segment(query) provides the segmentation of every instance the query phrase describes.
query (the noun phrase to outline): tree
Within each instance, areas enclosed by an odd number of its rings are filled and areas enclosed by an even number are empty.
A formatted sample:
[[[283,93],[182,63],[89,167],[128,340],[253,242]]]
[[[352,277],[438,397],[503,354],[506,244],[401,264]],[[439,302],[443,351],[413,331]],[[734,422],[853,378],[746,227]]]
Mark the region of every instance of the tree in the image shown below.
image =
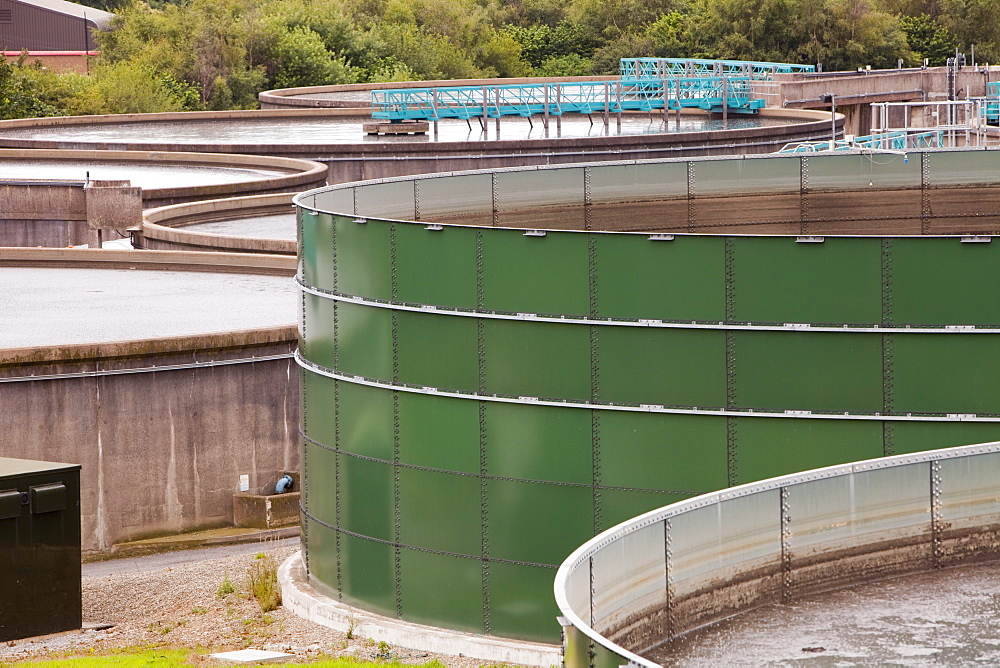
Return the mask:
[[[4,59],[0,58],[0,120],[58,115],[58,110],[43,101],[35,90],[30,81],[19,75],[20,66],[14,67]]]

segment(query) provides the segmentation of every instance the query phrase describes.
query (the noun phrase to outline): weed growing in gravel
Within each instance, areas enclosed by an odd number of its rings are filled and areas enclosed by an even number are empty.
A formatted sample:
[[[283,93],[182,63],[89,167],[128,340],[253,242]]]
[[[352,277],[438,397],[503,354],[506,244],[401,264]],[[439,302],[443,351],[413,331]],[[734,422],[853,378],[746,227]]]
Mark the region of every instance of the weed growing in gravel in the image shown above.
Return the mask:
[[[235,587],[227,575],[225,575],[216,592],[216,596],[221,599],[236,591]]]
[[[358,620],[354,615],[349,613],[346,618],[347,624],[346,638],[349,640],[353,639],[358,625]]]
[[[260,552],[251,563],[248,572],[248,587],[252,598],[256,598],[262,611],[267,612],[274,610],[281,604],[281,592],[277,579],[277,562],[270,556]]]
[[[200,606],[194,606],[191,610],[191,614],[203,615],[207,613],[208,609],[204,607]]]

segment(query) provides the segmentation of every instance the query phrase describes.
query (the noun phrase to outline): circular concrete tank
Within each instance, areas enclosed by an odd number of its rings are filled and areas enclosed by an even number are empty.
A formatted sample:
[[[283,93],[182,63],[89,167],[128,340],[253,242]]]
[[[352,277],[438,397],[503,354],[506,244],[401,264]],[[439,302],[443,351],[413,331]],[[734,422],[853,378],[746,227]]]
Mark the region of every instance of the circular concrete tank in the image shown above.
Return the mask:
[[[547,641],[558,639],[551,585],[556,565],[579,544],[602,530],[651,508],[724,487],[825,465],[999,438],[1000,304],[990,289],[998,258],[1000,151],[980,150],[634,162],[456,174],[336,186],[299,195],[303,321],[298,360],[303,369],[306,555],[310,579],[344,601],[392,616],[474,632]]]
[[[0,456],[16,456],[32,443],[32,456],[82,464],[82,537],[84,551],[108,551],[114,543],[205,526],[232,524],[232,498],[245,474],[251,491],[265,493],[285,470],[297,470],[298,452],[295,435],[298,407],[296,384],[288,382],[296,333],[292,258],[260,255],[92,250],[4,249],[0,251],[0,278],[6,288],[0,296],[0,380],[5,408],[0,414]]]
[[[191,250],[285,254],[294,255],[296,251],[296,218],[292,202],[293,194],[274,194],[187,203],[153,209],[145,211],[140,245],[148,249]]]
[[[140,206],[155,207],[174,203],[229,196],[300,191],[326,183],[327,170],[323,165],[309,161],[280,157],[148,151],[118,151],[0,148],[0,246],[67,246],[87,243],[88,221],[97,218],[87,190],[95,182],[126,182],[141,189],[141,203],[136,202],[134,223],[101,226],[123,230],[140,225]]]
[[[641,113],[623,114],[622,130],[619,134],[614,117],[606,128],[600,118],[567,114],[558,128],[552,123],[547,133],[537,117],[532,126],[524,118],[503,118],[498,139],[495,122],[487,123],[485,134],[476,121],[440,121],[438,135],[368,136],[361,126],[371,120],[367,109],[302,109],[95,116],[0,121],[0,146],[14,148],[55,148],[242,153],[316,159],[330,165],[329,183],[421,173],[629,158],[633,159],[776,151],[788,142],[829,138],[830,122],[827,112],[764,109],[750,118],[731,117],[725,130],[722,122],[703,112],[686,112],[677,121],[673,115],[665,125],[660,115]]]

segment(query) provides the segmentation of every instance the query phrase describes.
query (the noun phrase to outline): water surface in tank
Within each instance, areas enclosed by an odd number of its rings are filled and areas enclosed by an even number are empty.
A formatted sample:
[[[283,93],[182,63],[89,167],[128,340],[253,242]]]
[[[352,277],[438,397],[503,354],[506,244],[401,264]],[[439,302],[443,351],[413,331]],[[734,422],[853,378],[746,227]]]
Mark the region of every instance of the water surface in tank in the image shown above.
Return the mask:
[[[297,235],[295,212],[290,212],[286,214],[276,214],[194,224],[185,226],[181,229],[197,232],[214,234],[222,236],[283,240],[295,240]]]
[[[485,133],[477,119],[439,121],[436,139],[432,127],[425,135],[367,135],[361,126],[372,119],[368,117],[313,117],[303,118],[273,118],[218,120],[54,125],[1,130],[0,135],[5,138],[74,142],[145,142],[179,144],[332,144],[374,142],[458,142],[497,138],[496,120],[488,120]],[[801,120],[732,115],[725,124],[722,119],[705,116],[682,116],[678,122],[672,115],[665,123],[661,114],[623,114],[620,132],[612,113],[608,127],[603,124],[602,114],[587,115],[571,114],[563,115],[559,129],[553,116],[547,133],[539,115],[533,118],[505,117],[501,120],[499,138],[505,140],[590,137],[688,132],[787,125]]]
[[[649,653],[647,657],[666,666],[723,665],[881,666],[972,665],[1000,665],[1000,563],[974,565],[893,579],[794,602],[789,605],[763,607],[693,633],[656,652]]]
[[[0,347],[36,347],[129,340],[233,331],[294,324],[296,320],[296,291],[290,277],[206,272],[112,269],[1,267],[0,275]]]
[[[0,160],[0,180],[12,179],[63,180],[90,180],[129,180],[132,185],[148,189],[203,186],[254,181],[276,176],[286,175],[290,172],[273,169],[184,164],[180,163],[145,163],[59,160],[22,160],[5,158]]]

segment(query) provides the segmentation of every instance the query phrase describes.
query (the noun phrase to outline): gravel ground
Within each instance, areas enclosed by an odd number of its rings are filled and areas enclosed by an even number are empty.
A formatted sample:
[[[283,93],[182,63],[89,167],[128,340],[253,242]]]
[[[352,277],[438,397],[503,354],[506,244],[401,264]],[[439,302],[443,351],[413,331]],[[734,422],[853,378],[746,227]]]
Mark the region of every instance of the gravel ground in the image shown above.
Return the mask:
[[[71,655],[94,651],[100,654],[123,648],[153,645],[213,652],[250,648],[294,653],[298,661],[344,655],[365,659],[394,659],[404,663],[424,663],[436,659],[448,666],[469,667],[483,665],[483,661],[468,658],[437,655],[405,648],[391,647],[388,656],[379,656],[379,646],[366,639],[347,640],[346,635],[299,618],[282,607],[264,614],[256,601],[248,598],[247,573],[257,554],[249,553],[140,571],[83,578],[83,619],[85,625],[114,625],[104,630],[88,630],[0,644],[0,664],[23,659]],[[298,550],[297,546],[263,548],[279,564]],[[227,577],[237,591],[220,596],[220,586]],[[204,657],[192,656],[192,661],[200,665],[211,665],[216,662]]]

